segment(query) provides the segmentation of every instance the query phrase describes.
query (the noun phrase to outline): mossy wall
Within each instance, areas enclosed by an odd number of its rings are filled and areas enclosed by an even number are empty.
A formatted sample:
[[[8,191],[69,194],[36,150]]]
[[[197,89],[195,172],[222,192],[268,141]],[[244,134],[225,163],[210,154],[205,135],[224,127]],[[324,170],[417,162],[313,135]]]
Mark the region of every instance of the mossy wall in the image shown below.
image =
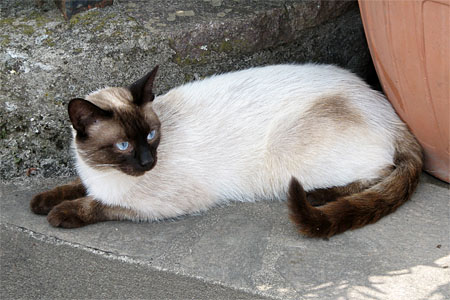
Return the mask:
[[[66,22],[52,1],[46,1],[43,7],[37,8],[34,1],[3,0],[0,24],[0,140],[1,154],[0,177],[2,181],[36,179],[43,177],[71,176],[75,174],[70,151],[70,127],[66,110],[71,98],[83,96],[92,91],[105,86],[126,86],[158,64],[160,69],[156,84],[156,93],[162,93],[177,85],[216,73],[275,63],[299,63],[308,61],[332,63],[347,67],[365,77],[370,77],[371,63],[356,3],[339,1],[205,1],[201,0],[177,1],[121,1],[103,9],[95,9],[76,15]]]

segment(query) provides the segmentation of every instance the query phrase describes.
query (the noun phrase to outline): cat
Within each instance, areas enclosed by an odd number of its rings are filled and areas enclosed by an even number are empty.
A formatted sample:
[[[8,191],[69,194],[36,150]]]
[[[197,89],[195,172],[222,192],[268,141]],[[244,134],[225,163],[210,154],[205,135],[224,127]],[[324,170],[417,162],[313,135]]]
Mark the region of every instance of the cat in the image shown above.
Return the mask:
[[[175,217],[205,210],[214,205],[232,200],[251,201],[262,199],[287,199],[291,219],[301,233],[311,237],[328,237],[375,222],[393,211],[410,198],[418,182],[422,166],[422,149],[382,93],[373,90],[357,76],[336,66],[315,64],[287,65],[258,67],[214,76],[182,85],[156,98],[152,91],[158,67],[126,88],[105,88],[89,94],[86,99],[78,98],[70,100],[68,110],[73,129],[73,149],[79,178],[73,182],[36,195],[31,201],[31,210],[37,214],[47,214],[48,222],[54,226],[73,228],[108,220],[149,221]]]

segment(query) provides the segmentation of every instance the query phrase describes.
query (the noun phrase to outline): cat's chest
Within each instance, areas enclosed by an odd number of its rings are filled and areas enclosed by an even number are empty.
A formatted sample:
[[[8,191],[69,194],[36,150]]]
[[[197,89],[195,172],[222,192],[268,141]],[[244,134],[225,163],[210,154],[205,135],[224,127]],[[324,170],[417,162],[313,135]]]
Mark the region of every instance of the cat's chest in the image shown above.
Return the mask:
[[[124,202],[125,199],[129,197],[133,187],[136,185],[138,179],[124,174],[122,172],[115,170],[103,170],[95,169],[89,166],[78,156],[77,159],[77,168],[80,178],[87,189],[89,195],[106,204],[117,205]]]

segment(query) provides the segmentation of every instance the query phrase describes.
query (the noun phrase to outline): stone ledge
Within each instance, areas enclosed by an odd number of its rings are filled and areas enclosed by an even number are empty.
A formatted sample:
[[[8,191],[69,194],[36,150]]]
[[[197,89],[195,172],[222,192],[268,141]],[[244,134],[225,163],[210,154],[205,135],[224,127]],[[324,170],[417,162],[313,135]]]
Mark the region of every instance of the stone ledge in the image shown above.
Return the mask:
[[[9,225],[0,224],[1,244],[2,244],[0,257],[2,261],[1,285],[0,294],[1,299],[149,299],[264,299],[270,299],[265,297],[230,288],[217,283],[208,282],[199,278],[185,276],[149,267],[145,262],[141,262],[127,257],[119,256],[59,240],[55,238],[35,233],[26,229]]]
[[[298,234],[288,218],[285,203],[279,202],[238,203],[212,209],[200,215],[183,217],[176,220],[151,223],[105,222],[74,230],[51,228],[44,217],[31,214],[28,205],[33,194],[56,184],[55,180],[27,185],[0,185],[0,203],[2,231],[1,254],[2,299],[25,297],[31,295],[51,295],[57,297],[59,292],[69,291],[73,284],[77,292],[92,298],[94,291],[103,291],[100,298],[111,299],[120,286],[126,292],[132,287],[140,286],[130,296],[142,297],[142,292],[153,288],[161,290],[160,299],[185,299],[191,296],[202,299],[252,299],[264,297],[275,299],[344,299],[357,300],[376,299],[391,300],[447,299],[450,295],[447,288],[450,283],[450,243],[448,232],[450,218],[448,207],[448,186],[424,174],[413,198],[395,212],[375,224],[336,236],[328,240],[304,238]],[[67,280],[63,280],[68,269],[72,272]],[[213,298],[206,292],[217,293]],[[174,288],[172,298],[170,293],[170,287]],[[148,293],[156,296],[157,290]],[[54,282],[55,277],[62,282]]]

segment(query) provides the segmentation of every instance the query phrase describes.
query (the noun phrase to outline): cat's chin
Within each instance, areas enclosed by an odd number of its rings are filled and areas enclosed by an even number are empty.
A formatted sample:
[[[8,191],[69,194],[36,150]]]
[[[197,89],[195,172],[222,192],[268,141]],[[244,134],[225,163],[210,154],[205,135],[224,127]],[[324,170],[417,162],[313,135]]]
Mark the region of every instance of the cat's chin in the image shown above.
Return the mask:
[[[139,177],[144,175],[147,171],[144,171],[140,172],[130,172],[126,173],[127,175],[135,177]]]
[[[151,169],[147,170],[130,170],[124,171],[126,170],[120,170],[127,175],[135,177],[139,177],[144,175],[147,172],[151,170]]]
[[[147,167],[133,168],[120,168],[120,171],[130,176],[137,177],[143,176],[145,173],[151,170],[155,167],[156,163],[156,158],[155,160],[151,165]]]

